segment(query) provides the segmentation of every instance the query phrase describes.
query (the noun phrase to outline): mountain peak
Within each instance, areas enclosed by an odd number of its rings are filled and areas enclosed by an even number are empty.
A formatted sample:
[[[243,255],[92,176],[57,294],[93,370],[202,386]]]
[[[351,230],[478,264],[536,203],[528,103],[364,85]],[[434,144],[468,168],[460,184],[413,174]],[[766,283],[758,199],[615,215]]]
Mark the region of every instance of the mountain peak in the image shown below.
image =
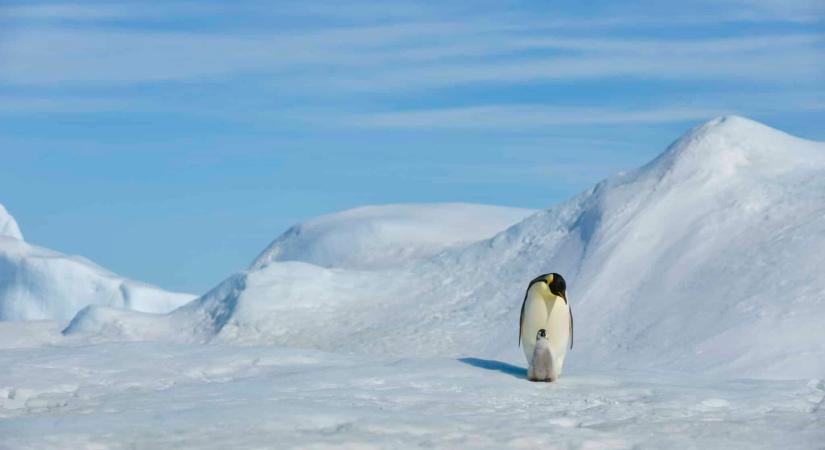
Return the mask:
[[[724,137],[730,139],[734,139],[738,141],[745,140],[753,140],[757,138],[769,137],[773,139],[784,138],[797,139],[781,131],[759,122],[745,117],[734,115],[725,115],[716,117],[690,130],[681,137],[679,141],[686,139],[691,140],[695,140]]]
[[[714,118],[690,130],[670,145],[667,150],[640,170],[640,174],[653,172],[661,177],[665,173],[686,177],[701,174],[712,176],[730,176],[747,166],[755,172],[773,172],[787,170],[802,164],[825,164],[825,156],[821,150],[821,144],[795,137],[756,121],[736,115],[727,115]]]
[[[0,236],[10,237],[19,240],[23,240],[23,237],[18,225],[13,216],[12,217],[1,203],[0,205]]]
[[[709,120],[700,127],[711,128],[726,128],[733,129],[747,127],[752,127],[754,126],[774,130],[773,128],[751,119],[737,115],[722,115]]]

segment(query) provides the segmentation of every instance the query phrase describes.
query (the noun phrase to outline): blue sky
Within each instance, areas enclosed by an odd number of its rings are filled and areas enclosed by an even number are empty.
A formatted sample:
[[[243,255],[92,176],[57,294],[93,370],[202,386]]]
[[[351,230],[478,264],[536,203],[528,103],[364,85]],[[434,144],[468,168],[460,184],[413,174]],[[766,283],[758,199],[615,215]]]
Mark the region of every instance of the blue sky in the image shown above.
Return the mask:
[[[316,215],[365,204],[405,202],[463,201],[540,208],[552,206],[607,176],[644,163],[690,127],[720,114],[739,113],[803,137],[825,140],[825,5],[816,1],[731,0],[664,2],[569,1],[363,2],[170,2],[0,2],[0,201],[17,217],[27,241],[68,253],[83,255],[118,273],[167,288],[200,293],[248,263],[287,226]]]

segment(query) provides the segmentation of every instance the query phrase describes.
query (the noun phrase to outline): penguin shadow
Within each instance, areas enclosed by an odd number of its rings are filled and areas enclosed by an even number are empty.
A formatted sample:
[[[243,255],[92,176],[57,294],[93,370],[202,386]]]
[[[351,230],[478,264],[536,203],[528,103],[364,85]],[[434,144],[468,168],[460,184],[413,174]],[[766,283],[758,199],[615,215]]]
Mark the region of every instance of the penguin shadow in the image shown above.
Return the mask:
[[[527,379],[528,373],[527,369],[522,367],[516,366],[505,362],[471,357],[466,357],[464,358],[459,358],[458,361],[482,369],[500,372],[522,379]]]

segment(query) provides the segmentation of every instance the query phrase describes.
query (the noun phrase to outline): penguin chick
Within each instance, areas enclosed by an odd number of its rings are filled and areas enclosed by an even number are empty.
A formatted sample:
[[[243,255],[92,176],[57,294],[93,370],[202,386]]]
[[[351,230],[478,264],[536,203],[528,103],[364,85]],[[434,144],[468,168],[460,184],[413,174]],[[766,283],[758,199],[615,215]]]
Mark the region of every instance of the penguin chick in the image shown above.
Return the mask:
[[[548,336],[545,329],[541,329],[537,332],[535,345],[532,358],[528,370],[528,377],[530,381],[556,381],[557,377],[554,365],[554,359]]]

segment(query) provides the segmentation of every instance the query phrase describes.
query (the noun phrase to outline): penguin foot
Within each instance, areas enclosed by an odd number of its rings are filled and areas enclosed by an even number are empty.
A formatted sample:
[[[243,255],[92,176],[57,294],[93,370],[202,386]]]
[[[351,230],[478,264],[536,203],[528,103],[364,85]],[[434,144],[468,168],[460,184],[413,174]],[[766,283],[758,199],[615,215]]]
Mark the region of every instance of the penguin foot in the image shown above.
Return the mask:
[[[532,375],[528,375],[528,380],[534,382],[555,382],[557,378],[549,377],[542,377],[534,375],[530,374]]]

